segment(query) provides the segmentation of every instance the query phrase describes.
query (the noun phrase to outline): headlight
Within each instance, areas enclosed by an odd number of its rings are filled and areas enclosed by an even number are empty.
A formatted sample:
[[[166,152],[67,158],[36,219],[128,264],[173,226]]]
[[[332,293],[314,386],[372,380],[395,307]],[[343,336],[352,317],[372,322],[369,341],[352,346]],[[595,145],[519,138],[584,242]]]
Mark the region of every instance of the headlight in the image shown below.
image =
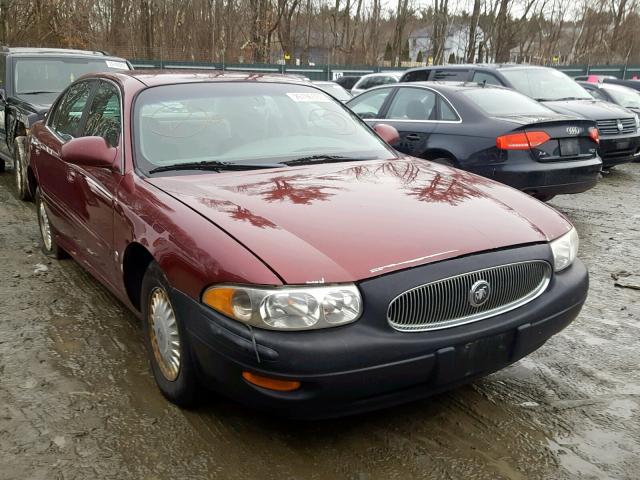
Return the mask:
[[[640,117],[636,112],[635,116],[635,120],[636,128],[640,128]]]
[[[578,233],[574,227],[570,231],[557,239],[550,242],[554,260],[554,270],[557,272],[564,270],[572,264],[576,258],[579,246],[579,240]]]
[[[354,284],[344,284],[331,286],[313,287],[252,287],[240,285],[221,285],[211,287],[205,291],[202,297],[203,303],[232,319],[260,328],[276,330],[301,330],[326,328],[356,321],[360,317],[362,306],[360,292]]]

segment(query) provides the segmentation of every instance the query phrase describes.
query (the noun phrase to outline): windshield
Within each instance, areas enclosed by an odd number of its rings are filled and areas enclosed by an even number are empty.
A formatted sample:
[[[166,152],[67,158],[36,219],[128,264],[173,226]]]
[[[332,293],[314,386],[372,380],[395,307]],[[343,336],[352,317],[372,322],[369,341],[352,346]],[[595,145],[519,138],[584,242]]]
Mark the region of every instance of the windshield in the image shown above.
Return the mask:
[[[43,93],[58,93],[65,89],[68,85],[84,74],[98,72],[121,70],[129,70],[127,62],[89,57],[91,58],[16,58],[14,72],[14,90],[17,95],[35,95]]]
[[[344,88],[337,84],[315,84],[317,87],[333,96],[337,99],[341,101],[346,101],[353,97],[352,95],[344,89]]]
[[[516,90],[535,99],[543,101],[550,101],[566,99],[588,99],[592,100],[592,98],[586,90],[565,74],[557,70],[544,68],[510,69],[500,69],[500,73],[506,77],[511,83]]]
[[[235,83],[228,82],[167,85],[146,89],[138,96],[134,109],[134,127],[137,167],[147,173],[159,167],[197,162],[249,163],[255,165],[272,165],[314,156],[329,156],[359,159],[385,159],[395,157],[390,148],[360,121],[356,115],[326,93],[305,85],[258,83]]]
[[[551,110],[539,103],[524,95],[512,90],[497,88],[478,88],[462,91],[463,95],[484,111],[490,115],[499,116],[530,115],[545,115],[554,114]]]
[[[607,92],[615,101],[619,105],[630,108],[640,108],[640,93],[633,89],[621,86],[617,87],[606,87]]]

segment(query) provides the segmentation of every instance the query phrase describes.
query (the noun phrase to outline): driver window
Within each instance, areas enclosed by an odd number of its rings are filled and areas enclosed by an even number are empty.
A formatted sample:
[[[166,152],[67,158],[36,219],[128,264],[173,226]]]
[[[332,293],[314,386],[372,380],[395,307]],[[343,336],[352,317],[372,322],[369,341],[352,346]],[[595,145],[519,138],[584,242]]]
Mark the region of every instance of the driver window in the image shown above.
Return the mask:
[[[416,120],[437,120],[437,112],[435,107],[436,101],[436,96],[433,91],[419,88],[401,88],[396,95],[391,103],[387,117],[391,119]]]
[[[53,114],[50,126],[56,134],[66,141],[70,140],[78,136],[78,131],[84,110],[88,99],[94,84],[93,82],[84,81],[71,86],[57,105],[56,110]]]
[[[363,93],[349,103],[349,107],[359,116],[364,119],[380,118],[379,113],[381,108],[392,89],[390,88],[386,88],[364,93]]]
[[[121,128],[121,108],[119,91],[117,87],[109,82],[101,81],[93,98],[89,111],[82,136],[98,136],[104,138],[111,147],[115,147],[119,144]]]

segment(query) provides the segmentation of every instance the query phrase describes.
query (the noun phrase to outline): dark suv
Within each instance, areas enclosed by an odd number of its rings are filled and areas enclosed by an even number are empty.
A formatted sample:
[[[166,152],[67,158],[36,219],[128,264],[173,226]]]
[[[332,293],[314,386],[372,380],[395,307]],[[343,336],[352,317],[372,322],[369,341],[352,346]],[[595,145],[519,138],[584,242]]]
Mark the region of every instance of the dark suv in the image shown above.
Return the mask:
[[[640,155],[640,119],[635,113],[613,104],[594,99],[587,91],[565,74],[553,68],[510,64],[476,64],[471,65],[452,65],[417,68],[406,71],[399,82],[432,81],[468,81],[509,87],[527,95],[543,103],[548,107],[559,113],[577,116],[596,121],[600,136],[600,156],[603,162],[603,168],[607,169],[619,164],[630,162]]]
[[[31,197],[26,157],[27,148],[26,139],[30,128],[34,122],[42,119],[57,96],[71,83],[84,74],[94,72],[124,70],[132,69],[130,63],[121,58],[108,56],[104,52],[62,49],[16,48],[0,47],[0,172],[5,170],[5,162],[13,162],[19,198],[26,200]]]

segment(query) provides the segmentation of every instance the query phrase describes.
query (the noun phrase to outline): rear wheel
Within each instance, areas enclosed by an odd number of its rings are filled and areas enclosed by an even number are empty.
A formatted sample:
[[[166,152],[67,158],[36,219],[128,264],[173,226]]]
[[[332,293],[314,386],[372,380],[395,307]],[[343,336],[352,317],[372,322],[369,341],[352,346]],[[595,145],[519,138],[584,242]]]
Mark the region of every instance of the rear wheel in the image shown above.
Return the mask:
[[[32,196],[29,189],[26,162],[24,151],[17,143],[21,141],[20,137],[15,140],[14,155],[14,172],[17,194],[18,198],[25,201],[31,200]]]
[[[41,248],[45,255],[57,259],[61,259],[65,257],[65,252],[56,243],[44,202],[41,195],[39,187],[36,191],[35,199],[38,221],[39,228],[41,235],[41,239],[42,243]]]
[[[547,194],[548,195],[540,194],[533,194],[532,196],[540,201],[544,202],[548,202],[549,201],[555,197],[555,195],[551,195]]]
[[[189,343],[183,323],[175,311],[171,297],[171,288],[159,265],[155,262],[151,262],[143,278],[141,295],[142,301],[142,314],[145,340],[153,374],[161,393],[170,401],[182,407],[189,407],[195,405],[199,388]]]

